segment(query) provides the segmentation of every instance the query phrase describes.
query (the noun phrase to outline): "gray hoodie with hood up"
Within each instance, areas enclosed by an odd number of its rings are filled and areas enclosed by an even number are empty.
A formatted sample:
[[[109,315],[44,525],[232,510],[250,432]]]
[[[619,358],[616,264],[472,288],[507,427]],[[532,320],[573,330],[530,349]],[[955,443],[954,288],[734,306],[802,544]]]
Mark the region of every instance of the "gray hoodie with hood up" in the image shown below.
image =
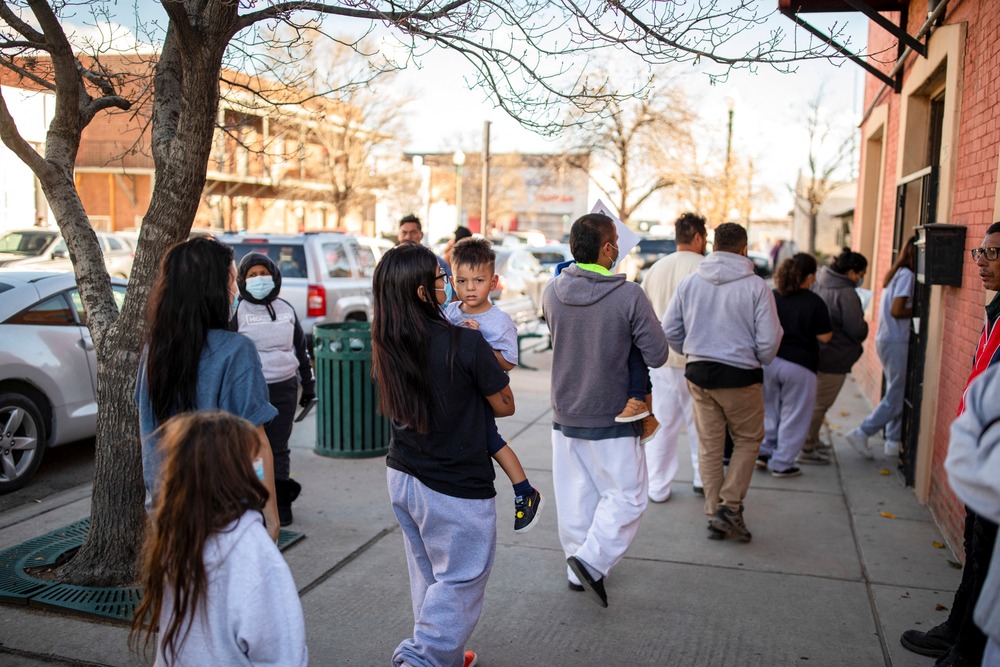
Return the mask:
[[[744,256],[729,252],[715,251],[702,261],[697,270],[681,282],[663,320],[663,328],[670,346],[674,351],[686,355],[688,362],[703,361],[715,362],[742,369],[756,369],[771,362],[777,354],[783,333],[772,292],[761,278],[754,274],[752,262]]]
[[[828,266],[819,267],[812,290],[822,297],[828,308],[833,331],[833,335],[829,343],[821,343],[818,370],[823,373],[838,374],[847,374],[862,354],[862,343],[868,335],[868,327],[857,291],[856,286],[850,278],[835,271]]]
[[[646,365],[652,368],[661,367],[668,357],[668,347],[649,299],[638,284],[626,281],[622,274],[606,276],[572,264],[547,285],[542,299],[544,316],[551,333],[553,351],[551,393],[554,422],[564,426],[592,428],[614,427],[614,420],[628,401],[628,357],[633,344],[639,349]]]

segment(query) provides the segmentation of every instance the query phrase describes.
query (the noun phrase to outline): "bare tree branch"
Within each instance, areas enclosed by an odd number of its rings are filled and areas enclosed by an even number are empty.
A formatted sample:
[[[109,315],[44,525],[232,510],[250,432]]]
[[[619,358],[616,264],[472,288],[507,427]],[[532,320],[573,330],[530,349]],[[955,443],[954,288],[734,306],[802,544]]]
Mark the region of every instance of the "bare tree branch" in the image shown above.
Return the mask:
[[[1,89],[0,92],[0,140],[20,159],[34,171],[43,171],[46,167],[44,160],[31,145],[23,139],[9,110]]]

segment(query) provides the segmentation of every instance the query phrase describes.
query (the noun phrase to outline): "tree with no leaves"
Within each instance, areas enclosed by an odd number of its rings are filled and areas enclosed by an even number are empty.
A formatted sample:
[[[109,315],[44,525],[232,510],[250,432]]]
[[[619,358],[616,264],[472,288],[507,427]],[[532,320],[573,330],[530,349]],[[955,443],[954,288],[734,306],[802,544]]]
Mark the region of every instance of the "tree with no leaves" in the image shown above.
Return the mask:
[[[649,79],[650,93],[644,97],[625,101],[611,100],[603,112],[574,111],[571,123],[569,150],[566,155],[567,164],[587,171],[595,184],[616,210],[621,220],[627,224],[635,211],[652,196],[676,184],[683,179],[687,169],[685,157],[693,150],[694,140],[691,131],[694,116],[681,88],[664,77]],[[607,181],[600,177],[601,165],[605,166]],[[580,156],[589,156],[592,160],[583,160]]]
[[[594,111],[641,93],[643,82],[635,86],[588,75],[588,58],[601,50],[625,50],[651,63],[688,62],[712,63],[721,77],[732,68],[766,65],[791,69],[797,59],[831,57],[828,45],[818,42],[786,49],[781,31],[769,31],[763,40],[734,38],[763,22],[755,1],[730,3],[702,0],[687,3],[608,0],[353,0],[333,1],[161,0],[167,26],[156,56],[149,60],[150,80],[136,81],[100,63],[107,44],[88,47],[70,42],[72,13],[86,6],[104,26],[113,0],[0,0],[0,64],[13,76],[55,95],[55,112],[41,154],[20,134],[8,107],[0,95],[0,139],[36,174],[69,249],[98,357],[97,455],[90,531],[82,548],[58,573],[63,580],[78,584],[113,585],[132,582],[145,527],[137,429],[137,409],[131,399],[145,326],[146,301],[161,258],[170,245],[186,238],[197,210],[213,142],[223,66],[260,74],[266,26],[286,24],[296,39],[311,31],[324,31],[320,17],[331,16],[396,41],[402,67],[431,47],[453,49],[470,63],[476,76],[469,84],[485,89],[497,105],[527,126],[551,133],[559,130],[566,104]],[[139,98],[153,90],[151,147],[157,178],[143,222],[126,301],[119,314],[98,243],[74,183],[73,173],[83,129],[101,112],[140,109]],[[33,65],[43,56],[51,66],[40,69]]]
[[[822,86],[807,106],[806,128],[808,139],[807,170],[805,174],[800,175],[794,192],[796,204],[800,211],[808,217],[808,236],[806,252],[815,254],[818,221],[820,210],[834,188],[843,183],[834,177],[846,167],[852,155],[855,137],[854,132],[841,133],[822,112],[824,94]],[[831,150],[831,139],[835,144]]]
[[[336,227],[345,228],[344,220],[350,213],[359,211],[372,202],[374,191],[382,186],[382,180],[373,167],[378,155],[399,154],[398,138],[402,135],[405,110],[411,101],[406,93],[397,87],[395,66],[379,61],[377,48],[372,39],[353,40],[343,35],[331,40],[319,35],[297,35],[286,28],[268,36],[273,62],[267,62],[270,73],[302,93],[292,96],[294,103],[274,109],[267,98],[259,101],[265,106],[271,106],[270,115],[284,118],[285,124],[322,149],[321,172],[316,176],[330,185],[328,202],[336,213]],[[307,198],[310,193],[304,190],[300,195]]]

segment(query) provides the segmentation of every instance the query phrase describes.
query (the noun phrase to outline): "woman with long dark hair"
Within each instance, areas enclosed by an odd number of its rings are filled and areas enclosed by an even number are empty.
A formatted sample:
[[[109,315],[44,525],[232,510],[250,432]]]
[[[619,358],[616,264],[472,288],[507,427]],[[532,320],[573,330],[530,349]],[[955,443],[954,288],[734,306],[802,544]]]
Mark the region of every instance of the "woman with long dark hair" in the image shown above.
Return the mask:
[[[142,576],[143,599],[134,616],[130,644],[135,647],[144,633],[143,647],[147,649],[158,625],[156,664],[163,666],[204,664],[231,665],[307,665],[304,622],[297,590],[289,568],[264,527],[261,514],[269,495],[254,469],[253,461],[262,445],[260,433],[252,424],[228,413],[203,411],[180,415],[167,421],[162,428],[163,477],[156,500],[156,514],[145,545]]]
[[[173,246],[164,258],[157,281],[150,296],[147,341],[140,363],[135,396],[138,405],[147,511],[152,511],[160,476],[160,456],[157,450],[157,428],[173,415],[200,410],[222,410],[244,418],[259,428],[263,445],[258,453],[263,471],[263,483],[269,494],[264,514],[268,531],[276,541],[279,529],[274,483],[273,458],[262,427],[278,414],[268,400],[267,386],[255,346],[249,338],[228,330],[233,301],[237,292],[232,249],[209,237],[200,237]]]
[[[887,389],[880,402],[858,427],[847,433],[846,440],[865,458],[872,459],[873,455],[868,441],[870,437],[885,427],[884,455],[889,456],[898,455],[901,444],[903,404],[908,353],[913,291],[915,282],[916,250],[916,236],[908,239],[885,277],[879,307],[879,319],[875,337],[877,354],[883,369]]]
[[[819,344],[829,342],[833,335],[828,310],[821,297],[811,291],[817,269],[816,258],[804,253],[799,253],[781,263],[775,275],[775,300],[783,335],[776,359],[764,367],[763,389],[765,408],[764,420],[765,434],[757,461],[758,467],[769,467],[774,477],[789,477],[799,475],[801,471],[794,463],[804,444],[816,401],[816,377],[819,360]]]
[[[429,248],[405,242],[388,251],[377,265],[373,276],[372,375],[378,387],[381,412],[392,420],[392,434],[387,461],[387,481],[392,507],[404,535],[414,622],[413,636],[402,641],[393,653],[393,665],[471,666],[477,657],[464,646],[479,620],[487,580],[495,556],[496,536],[495,475],[486,440],[491,419],[514,414],[514,402],[507,375],[500,368],[492,350],[479,331],[449,325],[439,308],[445,301],[445,275]]]
[[[812,290],[822,298],[828,307],[833,333],[831,340],[821,345],[817,377],[816,403],[806,442],[797,460],[801,463],[816,464],[829,464],[830,458],[819,451],[819,433],[827,411],[836,399],[849,371],[862,354],[862,343],[868,335],[868,326],[865,320],[860,298],[856,290],[862,283],[867,270],[868,262],[864,256],[845,247],[831,265],[819,268]]]

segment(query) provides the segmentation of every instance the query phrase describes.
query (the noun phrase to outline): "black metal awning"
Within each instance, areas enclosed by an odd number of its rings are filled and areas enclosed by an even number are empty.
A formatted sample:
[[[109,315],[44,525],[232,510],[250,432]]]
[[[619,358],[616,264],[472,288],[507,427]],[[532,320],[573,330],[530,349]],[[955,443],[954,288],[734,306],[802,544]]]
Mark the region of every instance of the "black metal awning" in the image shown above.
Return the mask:
[[[926,44],[931,24],[943,14],[947,0],[929,0],[928,19],[923,28],[913,37],[907,31],[909,0],[778,0],[778,10],[791,20],[828,44],[840,53],[891,87],[897,93],[901,91],[903,70],[901,62],[909,52],[915,52],[924,58],[928,52]],[[873,22],[888,32],[898,40],[898,52],[897,63],[893,70],[887,73],[839,43],[831,37],[805,20],[801,15],[811,13],[837,13],[842,12],[862,12]],[[881,12],[898,12],[899,21],[898,25],[886,17]]]

